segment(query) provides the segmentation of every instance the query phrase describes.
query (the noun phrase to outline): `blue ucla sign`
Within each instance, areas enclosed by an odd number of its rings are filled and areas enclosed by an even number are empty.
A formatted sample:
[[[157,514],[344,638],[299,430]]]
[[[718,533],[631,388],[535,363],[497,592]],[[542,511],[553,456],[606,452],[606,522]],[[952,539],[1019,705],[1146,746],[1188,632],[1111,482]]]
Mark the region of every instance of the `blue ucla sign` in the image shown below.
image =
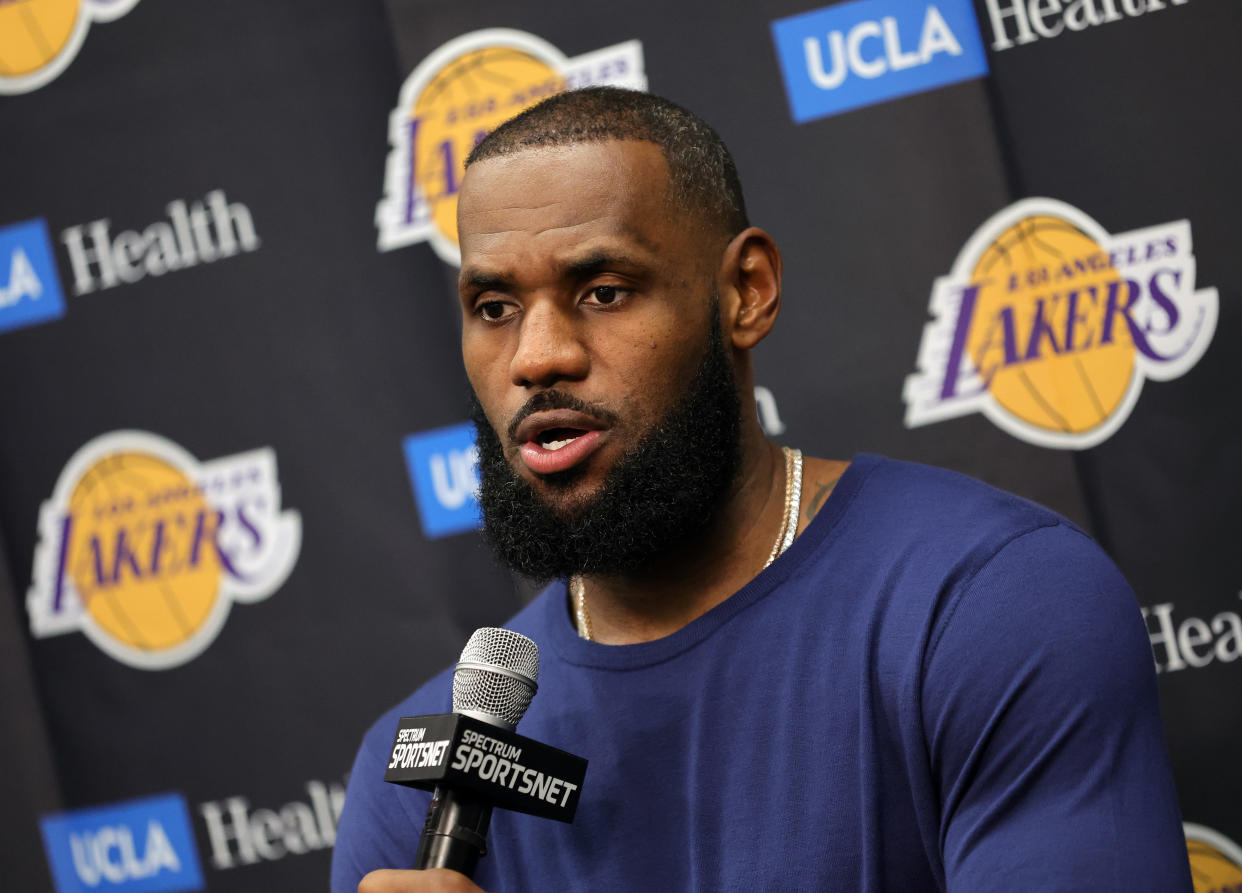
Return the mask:
[[[431,539],[476,529],[480,526],[479,508],[476,497],[478,487],[477,458],[473,423],[462,423],[407,436],[402,443],[424,534]]]
[[[775,21],[771,27],[794,121],[801,123],[985,75],[988,70],[984,47],[970,0],[937,0],[931,4],[903,0],[854,0]]]
[[[78,893],[82,891],[123,891],[127,893],[164,893],[203,890],[203,879],[186,803],[180,794],[172,793],[105,806],[77,810],[42,817],[40,825],[57,893]]]
[[[46,220],[35,219],[0,228],[0,332],[48,321],[63,316],[65,311],[62,289],[54,258]]]

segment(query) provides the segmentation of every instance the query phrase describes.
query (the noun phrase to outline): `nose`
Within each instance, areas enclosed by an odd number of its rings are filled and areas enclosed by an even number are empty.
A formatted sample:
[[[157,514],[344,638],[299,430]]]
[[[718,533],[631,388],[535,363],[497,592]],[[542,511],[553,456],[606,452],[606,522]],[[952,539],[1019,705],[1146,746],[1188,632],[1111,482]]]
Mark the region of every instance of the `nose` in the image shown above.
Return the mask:
[[[511,381],[521,387],[549,387],[563,380],[580,380],[586,377],[590,366],[590,356],[573,315],[549,300],[531,304],[523,314],[517,345],[510,364]]]

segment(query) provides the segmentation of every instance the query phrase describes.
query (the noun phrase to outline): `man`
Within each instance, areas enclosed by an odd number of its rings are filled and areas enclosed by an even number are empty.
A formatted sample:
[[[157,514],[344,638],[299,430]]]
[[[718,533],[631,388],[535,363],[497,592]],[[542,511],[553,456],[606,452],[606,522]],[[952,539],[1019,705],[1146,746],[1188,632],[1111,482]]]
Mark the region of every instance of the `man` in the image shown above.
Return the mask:
[[[497,810],[476,880],[486,889],[862,891],[1190,890],[1182,833],[1157,712],[1147,630],[1117,569],[1081,531],[1046,510],[948,472],[862,455],[849,463],[804,458],[765,439],[756,419],[750,351],[773,328],[780,305],[781,258],[772,238],[750,224],[726,147],[709,127],[667,100],[604,88],[560,94],[497,129],[472,154],[459,198],[463,358],[476,398],[485,533],[502,561],[530,577],[556,580],[509,624],[542,649],[540,689],[520,729],[590,761],[573,826]],[[382,781],[397,716],[448,712],[449,674],[438,677],[385,716],[367,733],[350,781],[333,865],[333,890],[350,890],[371,870],[411,866],[429,797]],[[479,889],[454,872],[383,871],[367,875],[362,892]]]

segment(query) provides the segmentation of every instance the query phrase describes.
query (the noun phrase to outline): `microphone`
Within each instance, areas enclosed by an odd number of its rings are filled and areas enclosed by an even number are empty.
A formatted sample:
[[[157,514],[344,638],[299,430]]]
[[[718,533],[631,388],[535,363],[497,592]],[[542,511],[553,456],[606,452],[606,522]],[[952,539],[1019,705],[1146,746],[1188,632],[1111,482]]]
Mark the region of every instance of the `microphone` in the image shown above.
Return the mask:
[[[506,731],[513,731],[528,708],[537,689],[538,669],[538,646],[526,636],[505,629],[484,627],[473,632],[461,654],[453,678],[453,712],[476,718]],[[427,815],[414,866],[418,869],[449,868],[471,877],[479,859],[486,854],[486,838],[492,806],[476,794],[437,784]]]
[[[573,819],[586,770],[587,760],[517,734],[514,729],[528,708],[538,686],[538,647],[530,638],[500,627],[476,629],[462,652],[453,677],[453,714],[401,718],[384,780],[434,792],[415,859],[416,869],[447,868],[471,876],[486,851],[486,836],[493,806],[569,822]]]

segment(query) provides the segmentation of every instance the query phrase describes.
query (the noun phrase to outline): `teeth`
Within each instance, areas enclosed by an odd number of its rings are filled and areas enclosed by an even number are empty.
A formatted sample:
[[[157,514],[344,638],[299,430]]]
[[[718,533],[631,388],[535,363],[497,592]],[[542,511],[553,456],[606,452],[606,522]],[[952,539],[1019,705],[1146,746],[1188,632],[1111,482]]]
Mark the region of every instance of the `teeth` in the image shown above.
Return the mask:
[[[578,438],[567,438],[558,440],[550,441],[544,444],[544,449],[551,451],[556,451],[562,448]]]

